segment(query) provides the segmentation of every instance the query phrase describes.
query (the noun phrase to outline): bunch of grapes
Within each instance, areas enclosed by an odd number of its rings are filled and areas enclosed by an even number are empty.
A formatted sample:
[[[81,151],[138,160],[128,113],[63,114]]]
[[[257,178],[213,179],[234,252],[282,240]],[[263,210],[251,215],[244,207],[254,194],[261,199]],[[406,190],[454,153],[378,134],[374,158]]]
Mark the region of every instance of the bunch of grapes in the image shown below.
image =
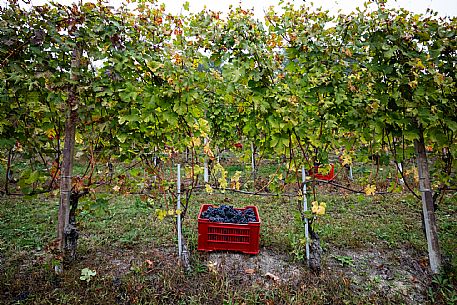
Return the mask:
[[[256,222],[257,220],[254,210],[252,208],[248,208],[244,210],[238,210],[233,208],[233,206],[221,205],[219,208],[210,207],[202,213],[201,217],[208,220],[212,222],[230,223],[241,224],[246,224],[250,222]]]

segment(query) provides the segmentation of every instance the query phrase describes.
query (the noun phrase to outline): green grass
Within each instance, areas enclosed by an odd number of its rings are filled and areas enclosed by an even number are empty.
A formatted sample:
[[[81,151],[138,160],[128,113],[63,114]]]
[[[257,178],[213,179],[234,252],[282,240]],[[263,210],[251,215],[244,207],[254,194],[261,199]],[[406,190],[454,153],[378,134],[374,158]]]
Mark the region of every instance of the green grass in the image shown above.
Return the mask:
[[[446,256],[446,260],[453,269],[454,267],[454,271],[457,275],[457,227],[456,223],[457,213],[457,194],[452,195],[454,196],[447,197],[442,204],[438,207],[437,216],[437,221],[439,229],[439,234],[441,245],[443,252]]]
[[[319,277],[309,272],[303,263],[304,247],[300,241],[303,237],[303,228],[298,215],[299,202],[285,197],[264,197],[227,193],[194,194],[183,229],[191,254],[193,269],[189,274],[177,265],[175,223],[172,217],[159,221],[155,216],[155,206],[150,207],[136,196],[110,195],[98,195],[98,200],[88,197],[80,202],[77,225],[81,233],[78,248],[79,259],[60,277],[54,276],[52,257],[46,246],[55,238],[58,198],[38,197],[33,199],[6,197],[0,199],[0,291],[6,303],[33,304],[129,304],[314,304],[384,304],[405,302],[405,296],[394,293],[387,295],[377,288],[384,280],[378,275],[357,283],[349,271],[362,276],[370,263],[347,253],[369,252],[377,248],[395,259],[389,263],[393,271],[401,267],[401,251],[412,249],[421,257],[426,256],[427,250],[421,227],[420,203],[410,196],[400,196],[318,195],[317,200],[327,202],[327,213],[317,221],[316,226],[324,251],[324,269]],[[223,203],[241,207],[252,204],[258,207],[261,218],[261,251],[285,256],[303,274],[299,282],[277,284],[266,286],[250,280],[246,275],[227,271],[214,274],[207,269],[208,254],[196,252],[198,236],[196,220],[200,205],[206,203],[219,204]],[[455,286],[457,265],[455,238],[457,231],[456,196],[445,199],[437,213],[441,247],[449,265],[447,274],[434,280],[427,299],[445,303],[453,298],[452,291]],[[78,278],[85,267],[97,271],[97,275],[88,284]],[[152,267],[148,267],[146,260],[152,261]],[[261,277],[257,280],[264,283],[265,279]]]
[[[348,196],[326,196],[321,196],[319,200],[327,202],[328,215],[318,225],[324,240],[333,245],[339,247],[349,247],[353,248],[364,247],[368,247],[374,243],[378,244],[380,247],[397,248],[406,244],[421,250],[426,246],[421,233],[421,207],[411,197],[405,196],[368,197],[361,195],[356,196],[352,195]]]
[[[0,251],[4,253],[11,253],[15,251],[38,251],[42,250],[44,246],[52,240],[56,225],[57,217],[57,202],[55,199],[41,198],[30,199],[22,198],[9,198],[0,201]]]

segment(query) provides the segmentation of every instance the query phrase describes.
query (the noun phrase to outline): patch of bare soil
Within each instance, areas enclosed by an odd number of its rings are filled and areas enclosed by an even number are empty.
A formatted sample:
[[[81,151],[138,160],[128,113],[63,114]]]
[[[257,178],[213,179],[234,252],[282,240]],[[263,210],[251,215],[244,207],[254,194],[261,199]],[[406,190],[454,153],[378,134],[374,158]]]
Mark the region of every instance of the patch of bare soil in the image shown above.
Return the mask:
[[[427,257],[419,254],[411,249],[380,250],[376,249],[340,249],[334,251],[326,257],[325,265],[328,270],[332,270],[342,274],[346,277],[350,278],[352,283],[351,287],[354,291],[363,292],[370,294],[393,295],[400,295],[406,304],[425,304],[427,299],[427,287],[429,286],[431,276],[428,269],[428,262]]]
[[[425,304],[427,300],[427,288],[430,283],[430,275],[428,269],[427,257],[419,254],[411,249],[380,250],[376,249],[333,249],[324,253],[321,277],[330,276],[347,282],[354,293],[375,297],[396,295],[407,304]],[[268,250],[263,250],[256,256],[235,253],[217,252],[208,254],[206,262],[209,270],[216,273],[222,273],[239,283],[267,288],[276,284],[285,284],[296,286],[303,282],[303,277],[311,276],[304,263],[295,262],[286,254],[278,254]]]
[[[162,270],[167,268],[171,268],[176,265],[177,257],[174,248],[165,248],[159,249],[144,247],[139,248],[129,249],[111,249],[104,251],[100,250],[87,256],[83,256],[78,259],[79,263],[87,267],[92,267],[102,274],[112,276],[118,278],[132,271],[145,269],[150,270]]]
[[[207,258],[207,265],[210,272],[219,273],[223,273],[236,280],[245,284],[256,286],[262,286],[266,288],[270,287],[271,285],[287,283],[291,285],[298,285],[304,272],[304,268],[303,264],[294,263],[287,255],[275,253],[269,250],[263,250],[257,255],[248,255],[236,253],[224,252],[214,252],[209,254]]]

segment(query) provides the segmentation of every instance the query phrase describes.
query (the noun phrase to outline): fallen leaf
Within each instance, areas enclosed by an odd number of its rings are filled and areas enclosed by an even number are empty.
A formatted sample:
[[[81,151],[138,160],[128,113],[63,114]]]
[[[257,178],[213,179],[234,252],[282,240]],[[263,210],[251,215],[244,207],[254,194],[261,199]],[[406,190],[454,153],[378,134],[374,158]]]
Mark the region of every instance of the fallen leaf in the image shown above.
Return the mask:
[[[346,278],[343,278],[343,282],[346,287],[349,287],[350,283],[351,283],[350,279]]]
[[[422,269],[427,269],[429,264],[428,258],[427,257],[423,257],[425,258],[421,258],[419,261],[419,264]]]
[[[247,274],[251,274],[250,275],[255,273],[255,270],[250,268],[249,269],[245,269],[245,273]]]
[[[276,282],[277,282],[281,279],[279,277],[269,272],[268,272],[264,275],[267,277],[271,279]]]
[[[219,273],[217,271],[217,263],[215,262],[208,261],[207,266],[209,271],[215,274]]]
[[[152,269],[154,267],[154,263],[150,260],[148,258],[145,262],[147,263],[147,267],[148,269]]]

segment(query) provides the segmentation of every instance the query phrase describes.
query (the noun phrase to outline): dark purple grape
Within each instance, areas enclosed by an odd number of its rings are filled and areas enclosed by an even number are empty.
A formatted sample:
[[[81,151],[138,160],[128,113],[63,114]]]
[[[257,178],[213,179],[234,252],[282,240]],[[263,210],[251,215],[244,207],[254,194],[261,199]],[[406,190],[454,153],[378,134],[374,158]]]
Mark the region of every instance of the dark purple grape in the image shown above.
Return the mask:
[[[242,224],[246,224],[249,222],[256,222],[257,220],[254,210],[252,208],[248,208],[242,211],[233,208],[233,206],[222,205],[217,208],[212,207],[208,207],[208,209],[201,214],[201,218],[207,219],[212,222],[231,223]]]

